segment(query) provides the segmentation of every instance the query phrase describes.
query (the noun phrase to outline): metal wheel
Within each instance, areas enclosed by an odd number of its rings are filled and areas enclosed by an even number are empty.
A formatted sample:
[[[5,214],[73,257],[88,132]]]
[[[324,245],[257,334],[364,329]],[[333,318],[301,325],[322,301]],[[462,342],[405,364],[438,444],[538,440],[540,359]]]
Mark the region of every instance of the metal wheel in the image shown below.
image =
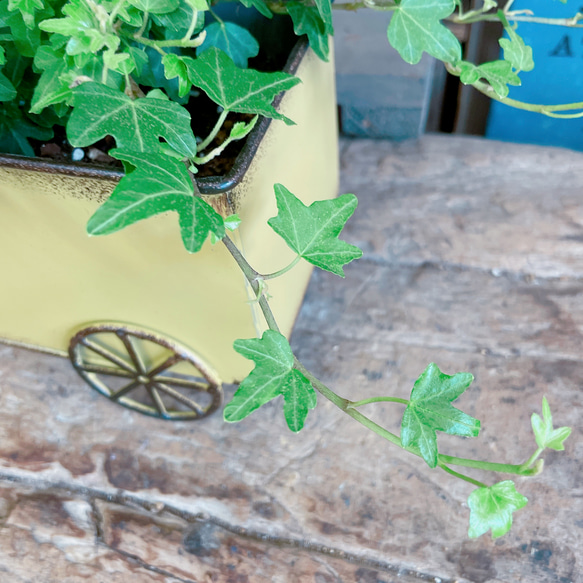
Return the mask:
[[[218,375],[194,353],[183,346],[160,335],[123,324],[108,323],[89,326],[79,331],[70,341],[69,354],[73,366],[84,380],[93,388],[111,400],[127,408],[162,419],[177,420],[198,419],[208,416],[218,408],[222,401],[222,388]]]

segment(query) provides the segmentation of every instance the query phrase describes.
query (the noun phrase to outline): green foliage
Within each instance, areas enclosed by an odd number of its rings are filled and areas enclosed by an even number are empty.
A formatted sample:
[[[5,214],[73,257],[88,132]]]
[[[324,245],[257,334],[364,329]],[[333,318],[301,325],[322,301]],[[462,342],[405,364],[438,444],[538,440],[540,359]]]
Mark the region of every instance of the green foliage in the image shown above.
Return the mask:
[[[307,35],[310,46],[319,57],[325,61],[329,61],[329,41],[326,26],[320,14],[316,8],[312,6],[307,6],[300,2],[292,1],[286,3],[286,8],[293,22],[296,35]]]
[[[213,23],[206,27],[206,38],[203,44],[197,48],[197,55],[211,47],[215,47],[229,56],[237,67],[242,68],[247,68],[248,64],[248,59],[256,56],[259,52],[259,44],[251,34],[244,28],[234,23],[221,21]]]
[[[461,47],[459,42],[450,30],[442,24],[441,20],[451,15],[455,8],[455,0],[402,0],[397,6],[388,28],[388,38],[390,43],[399,53],[406,62],[413,64],[420,62],[423,51],[446,63],[455,63],[461,59]]]
[[[257,11],[267,18],[272,19],[273,15],[271,11],[265,3],[264,0],[241,0],[241,3],[248,8],[251,7],[255,8]]]
[[[88,222],[87,230],[90,235],[103,235],[113,233],[127,226],[160,213],[171,211],[178,212],[182,240],[187,251],[191,253],[199,251],[209,234],[213,234],[220,239],[225,235],[223,220],[209,204],[194,195],[192,182],[184,164],[166,156],[158,154],[126,151],[120,149],[110,152],[113,156],[128,163],[136,168],[121,180],[111,196],[95,213]]]
[[[294,195],[281,184],[274,186],[279,214],[267,222],[275,232],[283,238],[291,249],[307,261],[323,269],[344,277],[343,266],[362,256],[362,251],[357,247],[338,239],[338,235],[357,207],[357,198],[351,194],[345,194],[333,200],[313,202],[308,208]]]
[[[493,540],[507,533],[512,525],[512,513],[527,505],[528,499],[516,491],[514,482],[508,480],[495,484],[490,487],[483,487],[473,491],[468,498],[468,505],[470,509],[470,520],[469,537],[474,538],[479,537],[491,529]]]
[[[243,381],[224,410],[224,419],[228,422],[240,421],[257,409],[279,395],[284,396],[284,416],[291,431],[298,432],[303,428],[308,411],[316,406],[316,394],[310,383],[302,373],[294,368],[294,357],[287,339],[278,332],[266,329],[261,339],[236,340],[233,348],[243,356],[255,362],[255,368]]]
[[[67,125],[67,134],[71,145],[81,147],[88,146],[109,135],[114,136],[118,148],[136,152],[159,152],[161,137],[175,150],[186,157],[193,157],[196,153],[196,142],[190,126],[190,114],[181,106],[169,100],[153,98],[132,99],[122,92],[94,82],[87,82],[74,89],[74,101],[75,107]]]
[[[411,392],[410,401],[403,415],[401,427],[401,439],[404,447],[418,448],[423,458],[430,467],[436,467],[438,459],[438,452],[436,431],[442,431],[451,435],[474,437],[478,435],[480,427],[480,422],[452,406],[451,402],[458,398],[470,385],[474,377],[469,373],[458,373],[452,376],[442,373],[436,364],[431,363],[416,381]]]
[[[265,73],[252,70],[239,69],[228,55],[213,46],[198,56],[196,60],[188,57],[183,60],[186,65],[190,82],[195,86],[203,89],[208,96],[225,110],[244,113],[258,114],[276,119],[282,120],[289,125],[293,124],[292,120],[277,111],[271,104],[276,95],[281,92],[290,89],[300,82],[298,78],[286,73]]]
[[[562,427],[554,429],[553,427],[551,411],[546,397],[543,397],[542,406],[543,418],[535,413],[532,413],[531,422],[537,445],[542,449],[549,448],[558,451],[564,451],[564,441],[568,438],[572,431],[570,427]]]
[[[458,63],[458,66],[461,72],[460,79],[464,84],[473,84],[482,78],[486,79],[493,89],[501,97],[507,97],[509,90],[508,85],[512,85],[519,86],[521,83],[519,77],[513,72],[511,63],[505,60],[499,60],[490,62],[477,66],[465,61]]]
[[[507,27],[506,31],[510,38],[509,39],[503,38],[499,39],[499,43],[504,52],[504,60],[509,62],[516,71],[530,71],[534,68],[533,53],[532,48],[526,45],[521,37],[511,27]]]
[[[19,10],[22,16],[23,20],[27,27],[33,29],[35,22],[35,12],[44,8],[43,0],[8,0],[8,10],[11,11]]]

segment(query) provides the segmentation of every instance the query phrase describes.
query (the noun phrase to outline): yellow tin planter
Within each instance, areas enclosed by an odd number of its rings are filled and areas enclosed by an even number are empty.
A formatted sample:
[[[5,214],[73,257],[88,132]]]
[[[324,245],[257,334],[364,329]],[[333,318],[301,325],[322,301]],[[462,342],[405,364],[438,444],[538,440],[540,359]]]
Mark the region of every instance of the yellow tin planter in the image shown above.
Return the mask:
[[[93,387],[119,403],[142,412],[166,418],[197,418],[208,414],[220,404],[220,383],[240,381],[249,371],[252,364],[232,350],[234,339],[255,337],[266,327],[261,313],[249,293],[240,270],[221,244],[206,244],[200,253],[191,256],[183,249],[174,213],[158,216],[107,237],[87,237],[85,223],[113,189],[121,174],[115,171],[77,167],[12,156],[0,156],[0,232],[2,285],[0,289],[0,342],[70,357],[75,367]],[[285,69],[299,77],[303,82],[282,96],[278,109],[296,122],[295,126],[263,119],[253,131],[231,174],[223,178],[199,179],[199,187],[210,203],[225,216],[237,212],[243,221],[233,238],[255,269],[264,273],[276,271],[293,259],[294,255],[266,223],[277,212],[272,185],[281,183],[308,204],[317,199],[333,198],[337,193],[338,165],[334,75],[333,64],[320,61],[304,43],[297,43]],[[312,269],[303,263],[269,285],[272,306],[283,333],[289,336]],[[193,400],[186,393],[193,389],[204,396]]]

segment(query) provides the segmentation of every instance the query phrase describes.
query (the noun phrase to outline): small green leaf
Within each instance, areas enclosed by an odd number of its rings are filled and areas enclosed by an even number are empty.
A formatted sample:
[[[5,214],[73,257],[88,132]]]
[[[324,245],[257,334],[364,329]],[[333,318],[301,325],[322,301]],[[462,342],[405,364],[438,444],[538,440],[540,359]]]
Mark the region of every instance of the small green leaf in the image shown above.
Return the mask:
[[[67,67],[66,63],[62,60],[55,61],[44,70],[35,88],[31,103],[30,112],[37,114],[50,105],[59,103],[70,100],[73,94],[67,82],[61,78]]]
[[[16,97],[17,93],[16,89],[10,81],[5,75],[0,72],[0,102],[11,101]]]
[[[231,400],[224,409],[224,419],[228,422],[236,422],[242,420],[254,411],[280,394],[284,396],[284,415],[290,430],[297,432],[302,429],[309,409],[315,408],[316,402],[315,392],[304,375],[294,368],[294,357],[287,339],[278,332],[267,330],[260,339],[235,340],[234,349],[243,356],[255,362],[255,368],[242,382]]]
[[[263,0],[241,0],[241,2],[246,8],[253,7],[265,17],[270,19],[274,16],[270,10]]]
[[[165,14],[152,15],[153,20],[163,29],[165,39],[180,39],[184,37],[188,30],[194,16],[196,22],[193,34],[200,32],[204,26],[204,22],[205,18],[204,11],[209,10],[205,0],[199,3],[203,7],[196,9],[185,0],[181,0],[178,8],[172,12]]]
[[[558,451],[564,451],[564,442],[569,436],[572,430],[570,427],[562,427],[555,429],[553,427],[551,410],[546,397],[543,397],[542,406],[543,419],[535,413],[532,413],[531,422],[537,445],[542,449],[549,448]]]
[[[519,77],[513,71],[510,62],[502,60],[497,60],[476,66],[471,63],[464,61],[457,63],[457,68],[461,71],[460,80],[465,84],[472,84],[482,78],[487,80],[497,94],[501,97],[507,97],[509,90],[508,85],[521,85]]]
[[[325,24],[316,8],[312,6],[307,6],[302,3],[294,1],[286,2],[286,7],[289,14],[292,19],[295,34],[299,36],[303,35],[307,35],[310,46],[320,59],[327,62],[329,59],[329,39]]]
[[[191,127],[190,115],[187,110],[178,104],[168,100],[149,98],[142,98],[133,100],[122,92],[94,82],[87,82],[74,89],[74,108],[67,126],[67,136],[74,147],[83,147],[91,145],[108,135],[112,135],[115,139],[118,148],[138,152],[158,152],[160,148],[160,138],[166,140],[172,148],[186,157],[193,157],[196,153],[196,143]]]
[[[33,29],[35,22],[35,10],[42,10],[44,6],[43,0],[8,0],[8,10],[11,11],[19,10],[27,27]]]
[[[224,237],[224,224],[220,215],[209,205],[199,197],[194,196],[192,182],[184,164],[169,157],[157,154],[116,150],[110,151],[110,155],[131,164],[136,169],[122,178],[109,199],[95,212],[88,222],[87,228],[89,235],[103,235],[115,232],[137,222],[163,212],[178,211],[181,234],[184,245],[188,252],[194,253],[200,250],[209,234],[213,233],[220,238]]]
[[[252,130],[255,126],[258,120],[258,116],[257,115],[253,118],[248,123],[244,122],[236,122],[231,129],[229,136],[230,140],[239,140],[247,136]]]
[[[187,66],[189,78],[193,85],[204,90],[211,99],[226,110],[247,113],[259,114],[268,117],[285,121],[289,125],[294,123],[286,117],[278,112],[271,104],[277,94],[291,88],[301,81],[297,78],[284,72],[272,73],[265,73],[252,70],[240,70],[225,53],[215,48],[211,47],[195,59],[186,57],[182,59]]]
[[[512,513],[526,506],[528,499],[516,491],[514,482],[508,480],[495,484],[490,487],[483,487],[473,491],[468,498],[468,503],[470,510],[470,518],[469,537],[474,538],[481,536],[491,529],[493,539],[502,536],[508,532],[512,525]]]
[[[393,14],[388,29],[388,38],[390,43],[400,54],[405,61],[412,64],[418,63],[424,51],[438,59],[450,63],[455,63],[461,59],[461,45],[452,32],[439,21],[453,14],[456,3],[452,0],[402,0]]]
[[[344,277],[343,265],[362,257],[362,251],[357,247],[337,238],[347,221],[355,210],[358,202],[354,194],[345,194],[333,200],[317,201],[307,207],[295,196],[280,183],[274,186],[279,214],[267,221],[272,229],[283,238],[291,249],[309,262],[323,269]]]
[[[179,87],[178,92],[180,97],[184,97],[189,93],[191,86],[186,65],[183,61],[183,57],[170,53],[168,53],[163,57],[162,62],[164,66],[164,74],[167,79],[172,79],[178,76],[178,81]]]
[[[332,11],[331,0],[314,0],[319,14],[325,25],[325,30],[327,34],[333,35],[334,33]]]
[[[199,55],[211,47],[215,47],[219,49],[229,56],[237,67],[242,68],[247,68],[248,64],[248,59],[256,56],[259,52],[259,44],[250,32],[246,29],[234,23],[223,21],[212,23],[206,27],[206,37],[203,44],[196,48],[197,55]]]
[[[469,373],[458,373],[452,376],[442,373],[436,364],[431,363],[416,381],[412,390],[409,403],[403,415],[401,427],[401,439],[403,446],[418,448],[423,458],[431,468],[436,467],[438,458],[437,438],[436,431],[442,431],[451,435],[474,437],[478,435],[480,427],[480,422],[452,406],[451,402],[458,398],[470,385],[474,377]]]
[[[146,12],[150,14],[166,14],[175,11],[179,5],[179,0],[128,0],[129,3],[143,12]]]
[[[6,19],[13,37],[14,43],[19,53],[24,57],[34,57],[41,43],[40,35],[40,31],[37,27],[29,28],[25,23],[20,13],[15,13]]]
[[[499,43],[504,52],[504,60],[510,62],[513,68],[519,71],[530,71],[534,68],[533,53],[532,48],[526,45],[523,40],[511,27],[506,27],[506,31],[510,38],[509,39],[503,38],[499,39]]]
[[[230,231],[234,231],[240,226],[241,220],[238,214],[232,214],[225,218],[224,219],[224,225],[225,229]],[[221,239],[211,232],[210,238],[211,244],[215,244]]]

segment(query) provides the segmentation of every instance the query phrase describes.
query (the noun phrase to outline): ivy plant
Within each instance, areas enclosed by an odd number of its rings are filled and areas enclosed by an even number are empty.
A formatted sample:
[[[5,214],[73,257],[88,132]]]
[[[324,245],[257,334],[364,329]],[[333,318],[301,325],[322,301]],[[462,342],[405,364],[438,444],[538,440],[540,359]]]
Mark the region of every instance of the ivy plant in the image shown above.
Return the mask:
[[[87,229],[90,235],[106,235],[163,212],[177,212],[179,231],[187,253],[197,253],[206,242],[225,245],[255,293],[268,327],[259,338],[237,339],[233,349],[256,365],[223,410],[226,422],[239,422],[279,396],[286,424],[293,433],[301,430],[320,396],[384,439],[424,461],[429,469],[439,469],[475,487],[468,497],[470,538],[489,532],[496,538],[510,530],[514,514],[528,503],[512,480],[491,480],[489,485],[459,471],[459,467],[522,477],[537,475],[543,467],[541,456],[546,449],[562,450],[571,428],[554,426],[549,402],[543,397],[542,416],[532,414],[535,450],[521,465],[461,458],[439,452],[438,432],[465,437],[478,437],[481,422],[454,406],[474,380],[470,372],[443,373],[435,363],[429,364],[414,384],[408,399],[381,394],[355,402],[339,396],[304,367],[279,329],[265,293],[265,282],[286,273],[302,260],[342,277],[346,265],[362,256],[362,250],[338,238],[358,204],[353,193],[307,206],[282,184],[273,185],[278,213],[267,222],[297,256],[290,264],[269,275],[257,272],[227,235],[241,223],[237,216],[222,217],[199,193],[195,177],[200,167],[222,153],[229,143],[246,138],[261,116],[286,124],[294,124],[273,105],[276,95],[295,87],[300,80],[282,71],[258,71],[249,66],[262,48],[248,29],[223,17],[216,0],[8,0],[0,3],[0,151],[32,157],[36,140],[50,140],[57,127],[64,128],[72,147],[88,147],[109,136],[115,144],[108,154],[123,163],[126,173],[108,200],[90,218]],[[572,19],[548,19],[512,9],[512,0],[499,7],[495,0],[485,0],[482,6],[465,12],[460,0],[360,0],[346,4],[320,0],[240,0],[270,27],[274,14],[285,15],[298,36],[306,36],[315,55],[328,61],[333,31],[332,10],[376,9],[386,20],[388,41],[408,63],[417,63],[425,52],[443,62],[448,71],[487,96],[512,106],[554,117],[583,117],[583,102],[557,105],[530,104],[508,98],[509,86],[521,85],[520,75],[535,67],[533,51],[519,35],[519,22],[533,22],[578,27],[583,15],[575,10]],[[487,63],[468,62],[449,24],[469,24],[482,21],[500,22],[506,34],[499,41],[503,57]],[[404,406],[400,435],[387,431],[360,410],[379,401]],[[194,135],[191,118],[198,113],[189,99],[202,91],[217,107],[207,135]],[[246,114],[246,119],[231,123],[228,131],[220,132],[233,114]]]

